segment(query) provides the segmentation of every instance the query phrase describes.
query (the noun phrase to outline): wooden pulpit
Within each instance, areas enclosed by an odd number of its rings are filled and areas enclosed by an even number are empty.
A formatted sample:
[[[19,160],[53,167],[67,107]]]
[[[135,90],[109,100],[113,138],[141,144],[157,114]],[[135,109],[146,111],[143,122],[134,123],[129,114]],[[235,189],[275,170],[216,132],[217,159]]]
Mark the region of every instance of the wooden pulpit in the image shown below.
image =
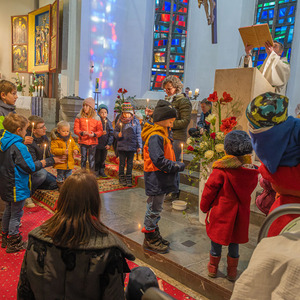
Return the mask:
[[[238,124],[236,129],[244,130],[248,132],[248,122],[245,113],[247,106],[251,101],[252,99],[261,94],[267,92],[275,92],[275,88],[271,86],[261,73],[257,68],[236,68],[234,69],[217,69],[215,72],[214,91],[217,91],[219,99],[225,90],[228,93],[232,96],[233,100],[239,103],[238,108],[239,112],[237,116],[236,114]],[[222,118],[225,117],[222,112]]]

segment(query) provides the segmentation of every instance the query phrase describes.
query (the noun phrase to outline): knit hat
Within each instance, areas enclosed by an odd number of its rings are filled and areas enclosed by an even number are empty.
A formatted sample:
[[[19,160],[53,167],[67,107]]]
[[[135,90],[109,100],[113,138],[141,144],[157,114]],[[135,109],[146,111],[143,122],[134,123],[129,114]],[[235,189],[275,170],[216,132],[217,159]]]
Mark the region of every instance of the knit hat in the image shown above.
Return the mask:
[[[108,114],[108,108],[105,104],[101,104],[100,106],[99,104],[98,111],[99,113],[101,109],[105,109],[107,112]]]
[[[246,110],[246,114],[247,118],[252,126],[256,129],[277,125],[287,120],[288,105],[289,99],[285,96],[271,92],[267,92],[258,96],[251,101]]]
[[[83,106],[84,104],[88,105],[94,109],[95,107],[95,101],[92,97],[88,97],[90,98],[86,98],[83,102]]]
[[[159,100],[154,110],[153,115],[153,122],[157,122],[173,118],[176,118],[177,114],[177,112],[175,108],[167,101],[163,100]]]
[[[245,131],[238,130],[234,130],[230,132],[225,136],[224,145],[224,149],[228,155],[241,156],[248,154],[251,154],[253,149],[252,147],[251,140],[249,136]]]
[[[122,111],[122,113],[131,113],[132,115],[134,114],[133,109],[133,107],[131,103],[129,102],[125,102],[121,105]]]
[[[155,287],[159,288],[157,279],[155,275],[151,269],[147,267],[135,267],[137,268],[133,268],[129,274],[129,279],[128,284],[126,288],[125,295],[127,300],[140,300],[147,289],[151,287]]]

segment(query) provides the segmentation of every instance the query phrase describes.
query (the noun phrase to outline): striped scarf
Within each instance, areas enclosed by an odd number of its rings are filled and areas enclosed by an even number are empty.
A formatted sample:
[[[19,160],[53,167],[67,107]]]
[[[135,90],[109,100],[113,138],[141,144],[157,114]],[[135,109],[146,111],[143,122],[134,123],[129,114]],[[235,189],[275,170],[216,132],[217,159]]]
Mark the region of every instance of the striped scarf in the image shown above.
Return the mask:
[[[214,162],[212,167],[217,169],[232,168],[238,168],[246,164],[250,165],[252,162],[251,155],[249,154],[241,156],[226,155],[222,158]]]

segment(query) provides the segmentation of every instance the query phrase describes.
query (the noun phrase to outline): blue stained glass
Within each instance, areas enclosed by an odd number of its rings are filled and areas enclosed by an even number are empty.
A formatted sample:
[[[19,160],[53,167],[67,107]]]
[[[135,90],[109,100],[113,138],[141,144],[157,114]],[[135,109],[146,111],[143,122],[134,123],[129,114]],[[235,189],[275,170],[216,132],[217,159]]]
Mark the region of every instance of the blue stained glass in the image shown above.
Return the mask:
[[[267,15],[267,11],[263,11],[261,18],[262,19],[266,19],[268,14]]]
[[[284,19],[279,19],[278,22],[279,24],[283,24],[284,23]]]
[[[170,9],[171,3],[169,2],[165,2],[165,3],[164,7],[165,5],[165,11],[170,11]]]
[[[173,11],[176,12],[177,6],[178,5],[174,4]]]
[[[183,30],[178,28],[176,28],[176,32],[181,33],[183,32]]]
[[[289,11],[288,15],[290,15],[294,13],[294,6],[291,6]]]
[[[267,57],[267,53],[260,53],[258,56],[258,60],[263,60]]]
[[[286,12],[286,7],[282,8],[280,8],[279,11],[279,17],[284,17]]]
[[[271,20],[274,16],[274,9],[270,10],[269,11],[269,17]]]
[[[292,24],[294,24],[294,22],[295,18],[293,17],[291,17],[287,19],[287,23],[288,22]]]
[[[288,43],[291,43],[293,38],[293,26],[291,26],[289,32],[288,39]]]
[[[172,45],[179,45],[179,39],[173,39],[172,41]]]
[[[182,47],[178,47],[177,50],[178,53],[183,53]]]

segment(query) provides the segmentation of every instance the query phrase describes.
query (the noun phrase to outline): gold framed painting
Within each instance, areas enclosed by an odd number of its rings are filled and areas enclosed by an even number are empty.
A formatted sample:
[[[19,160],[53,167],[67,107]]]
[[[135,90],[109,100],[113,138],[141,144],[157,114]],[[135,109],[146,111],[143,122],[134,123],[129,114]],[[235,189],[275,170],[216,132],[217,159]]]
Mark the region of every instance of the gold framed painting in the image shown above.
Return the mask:
[[[27,55],[28,53],[27,44],[23,44],[25,45],[13,45],[12,48],[12,72],[27,72]]]
[[[11,17],[12,31],[12,44],[27,44],[28,40],[28,19],[27,15],[21,15],[19,16],[13,16]]]
[[[40,73],[45,72],[49,72],[50,52],[50,4],[43,7],[28,14],[28,71]]]
[[[58,39],[59,17],[58,19],[59,13],[59,3],[60,2],[56,1],[51,5],[51,30],[50,51],[50,69],[49,67],[50,72],[55,72],[58,67]]]

